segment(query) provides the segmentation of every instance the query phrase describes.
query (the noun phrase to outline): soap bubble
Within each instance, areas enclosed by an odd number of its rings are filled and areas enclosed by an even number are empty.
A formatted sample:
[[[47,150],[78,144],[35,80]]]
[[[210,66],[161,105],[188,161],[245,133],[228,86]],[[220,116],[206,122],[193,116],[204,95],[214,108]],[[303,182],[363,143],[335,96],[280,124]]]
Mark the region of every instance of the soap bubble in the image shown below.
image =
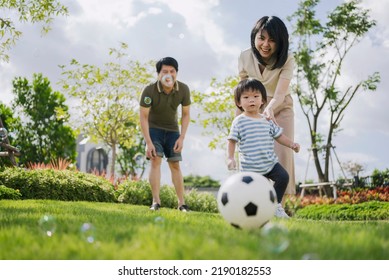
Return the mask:
[[[161,79],[162,84],[168,87],[172,87],[174,83],[173,77],[169,74],[165,74],[167,75],[164,75]]]
[[[270,252],[276,253],[280,253],[284,251],[288,248],[289,244],[288,232],[287,228],[281,225],[277,224],[273,224],[267,223],[261,230],[261,234],[263,242],[264,247]]]
[[[45,215],[41,217],[38,223],[40,228],[43,233],[49,237],[51,237],[54,233],[56,229],[56,221],[54,217],[49,215]]]
[[[8,136],[8,133],[6,129],[2,127],[0,129],[0,137],[3,142]]]
[[[165,220],[163,217],[159,216],[158,216],[154,219],[154,223],[159,226],[164,226]]]
[[[319,254],[313,253],[307,253],[302,256],[302,260],[320,260],[319,256],[317,255]]]
[[[82,237],[86,242],[90,243],[94,243],[95,241],[95,233],[96,231],[94,226],[90,223],[83,223],[80,229],[80,232]]]
[[[35,48],[34,52],[33,53],[34,58],[35,57],[39,57],[40,55],[40,49],[39,48]]]
[[[168,23],[167,26],[168,28],[172,28],[173,27],[173,23]]]

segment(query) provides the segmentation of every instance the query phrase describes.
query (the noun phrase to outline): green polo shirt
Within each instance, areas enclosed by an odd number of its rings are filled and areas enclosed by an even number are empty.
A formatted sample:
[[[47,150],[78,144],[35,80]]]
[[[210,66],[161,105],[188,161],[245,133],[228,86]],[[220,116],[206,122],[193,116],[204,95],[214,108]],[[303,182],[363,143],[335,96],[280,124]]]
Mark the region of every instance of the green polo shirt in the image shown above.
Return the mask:
[[[150,108],[149,117],[149,128],[158,128],[173,131],[179,131],[177,112],[178,105],[187,106],[191,105],[190,92],[189,87],[184,83],[177,81],[176,82],[171,93],[167,94],[164,92],[159,80],[145,87],[140,98],[140,106]]]

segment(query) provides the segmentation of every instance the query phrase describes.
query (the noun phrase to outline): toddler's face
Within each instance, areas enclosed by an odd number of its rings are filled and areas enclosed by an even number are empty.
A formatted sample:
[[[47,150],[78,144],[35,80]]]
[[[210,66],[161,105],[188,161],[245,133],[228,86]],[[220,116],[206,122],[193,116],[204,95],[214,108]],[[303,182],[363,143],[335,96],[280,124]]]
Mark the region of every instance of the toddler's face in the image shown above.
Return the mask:
[[[245,112],[252,113],[259,113],[260,107],[262,106],[263,102],[261,92],[258,90],[251,90],[251,89],[243,92],[240,98],[240,104],[239,104],[243,109]]]

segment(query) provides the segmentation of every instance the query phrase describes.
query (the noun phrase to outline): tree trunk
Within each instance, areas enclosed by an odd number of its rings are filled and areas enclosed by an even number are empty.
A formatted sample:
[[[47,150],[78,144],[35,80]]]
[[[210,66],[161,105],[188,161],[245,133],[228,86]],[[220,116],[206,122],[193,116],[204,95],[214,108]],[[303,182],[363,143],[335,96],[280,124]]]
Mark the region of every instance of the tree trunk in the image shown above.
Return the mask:
[[[115,178],[115,170],[116,154],[116,144],[117,143],[113,142],[111,147],[112,151],[111,157],[110,174],[111,178]]]

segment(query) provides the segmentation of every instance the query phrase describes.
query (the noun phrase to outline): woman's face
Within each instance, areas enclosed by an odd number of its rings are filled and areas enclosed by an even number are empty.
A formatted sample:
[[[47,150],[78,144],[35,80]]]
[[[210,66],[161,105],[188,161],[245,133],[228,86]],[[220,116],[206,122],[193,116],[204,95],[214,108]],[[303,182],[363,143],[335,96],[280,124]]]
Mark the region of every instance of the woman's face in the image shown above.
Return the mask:
[[[273,38],[270,38],[267,31],[265,30],[261,30],[256,34],[255,41],[255,46],[257,50],[258,50],[264,61],[268,61],[271,57],[276,51],[276,44]]]

